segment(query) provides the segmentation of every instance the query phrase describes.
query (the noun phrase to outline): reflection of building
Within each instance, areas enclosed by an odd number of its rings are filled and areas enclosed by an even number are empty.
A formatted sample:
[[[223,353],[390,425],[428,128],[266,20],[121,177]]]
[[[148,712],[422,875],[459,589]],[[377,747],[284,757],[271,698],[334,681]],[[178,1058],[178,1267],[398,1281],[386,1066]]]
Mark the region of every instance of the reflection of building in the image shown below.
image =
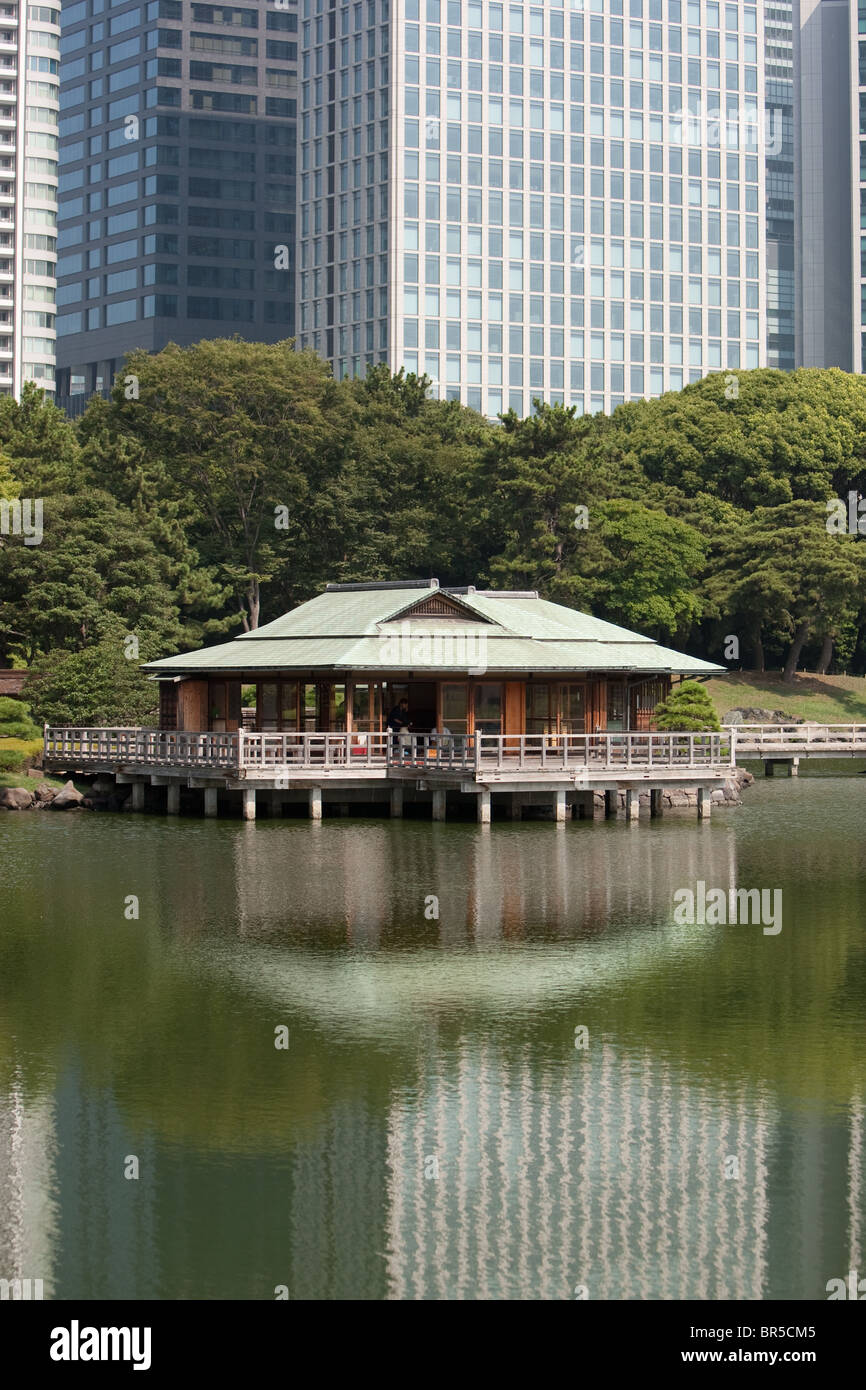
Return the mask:
[[[9,1092],[0,1096],[0,1279],[42,1280],[44,1297],[51,1297],[58,1254],[56,1246],[56,1174],[57,1150],[54,1103],[43,1096],[30,1102],[19,1084],[14,1082]]]
[[[395,1105],[389,1117],[388,1291],[391,1297],[570,1299],[581,1285],[590,1299],[758,1299],[765,1287],[769,1206],[767,1155],[775,1117],[766,1102],[744,1092],[726,1098],[710,1094],[651,1055],[628,1055],[598,1040],[540,1067],[525,1050],[505,1063],[489,1044],[462,1050],[454,1069],[421,1078],[415,1110]],[[438,1179],[424,1175],[433,1160],[438,1161]]]

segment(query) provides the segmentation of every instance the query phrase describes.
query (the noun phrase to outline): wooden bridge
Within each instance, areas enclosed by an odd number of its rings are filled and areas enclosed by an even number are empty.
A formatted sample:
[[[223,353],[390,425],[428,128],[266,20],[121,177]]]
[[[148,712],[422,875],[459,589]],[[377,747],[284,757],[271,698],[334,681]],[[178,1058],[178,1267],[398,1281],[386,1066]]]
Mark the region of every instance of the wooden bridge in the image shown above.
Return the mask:
[[[789,776],[797,776],[801,758],[822,759],[866,758],[866,724],[840,724],[828,725],[806,723],[802,724],[741,724],[729,726],[734,759],[739,761],[758,760],[763,761],[766,775],[772,776],[777,765],[784,766]]]

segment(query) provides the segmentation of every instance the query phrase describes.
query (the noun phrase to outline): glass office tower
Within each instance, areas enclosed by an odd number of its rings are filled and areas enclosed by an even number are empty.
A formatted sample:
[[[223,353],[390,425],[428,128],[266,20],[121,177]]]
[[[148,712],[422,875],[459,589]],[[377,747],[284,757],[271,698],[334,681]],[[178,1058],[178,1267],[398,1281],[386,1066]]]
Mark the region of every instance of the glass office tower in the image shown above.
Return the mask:
[[[795,302],[794,230],[795,226],[793,4],[791,0],[765,0],[765,69],[767,196],[766,207],[767,229],[767,364],[772,367],[791,370],[796,366],[794,308]]]
[[[181,345],[237,333],[254,341],[277,341],[293,336],[298,11],[295,0],[261,0],[239,5],[201,4],[186,0],[148,0],[108,5],[105,0],[79,0],[62,11],[61,159],[58,285],[58,393],[67,402],[109,388],[127,352],[139,346],[156,352],[172,341]]]
[[[338,376],[363,373],[373,361],[428,373],[439,396],[461,400],[491,416],[511,407],[524,416],[536,396],[594,411],[681,386],[711,372],[766,364],[766,179],[763,5],[703,0],[549,0],[546,4],[472,0],[301,0],[298,341],[330,359]]]
[[[60,0],[33,6],[3,0],[0,4],[0,394],[19,396],[24,382],[31,381],[51,393],[54,389],[55,316],[55,274],[57,223]]]

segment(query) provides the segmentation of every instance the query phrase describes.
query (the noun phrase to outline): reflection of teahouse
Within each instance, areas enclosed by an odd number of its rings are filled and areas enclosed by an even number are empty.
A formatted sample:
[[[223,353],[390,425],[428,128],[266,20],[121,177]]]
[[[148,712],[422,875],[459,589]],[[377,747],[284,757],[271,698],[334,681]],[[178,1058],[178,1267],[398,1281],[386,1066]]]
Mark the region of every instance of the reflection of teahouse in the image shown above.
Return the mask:
[[[255,729],[264,732],[401,732],[411,727],[414,734],[501,735],[645,731],[652,728],[654,706],[669,693],[672,675],[712,675],[724,669],[659,645],[655,641],[581,612],[540,599],[536,593],[439,587],[437,580],[328,586],[324,593],[266,625],[216,646],[152,662],[146,667],[160,683],[161,729],[234,731],[239,727],[242,686],[255,686]]]

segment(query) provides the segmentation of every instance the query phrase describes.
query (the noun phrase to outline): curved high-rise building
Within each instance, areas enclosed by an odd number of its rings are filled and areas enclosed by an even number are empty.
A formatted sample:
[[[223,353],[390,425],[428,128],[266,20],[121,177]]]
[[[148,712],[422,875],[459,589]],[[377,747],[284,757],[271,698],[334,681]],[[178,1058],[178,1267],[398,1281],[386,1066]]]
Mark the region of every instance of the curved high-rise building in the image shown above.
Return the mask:
[[[60,0],[30,6],[5,0],[0,6],[0,394],[19,396],[25,382],[32,381],[49,392],[54,392],[56,243],[57,237]]]

